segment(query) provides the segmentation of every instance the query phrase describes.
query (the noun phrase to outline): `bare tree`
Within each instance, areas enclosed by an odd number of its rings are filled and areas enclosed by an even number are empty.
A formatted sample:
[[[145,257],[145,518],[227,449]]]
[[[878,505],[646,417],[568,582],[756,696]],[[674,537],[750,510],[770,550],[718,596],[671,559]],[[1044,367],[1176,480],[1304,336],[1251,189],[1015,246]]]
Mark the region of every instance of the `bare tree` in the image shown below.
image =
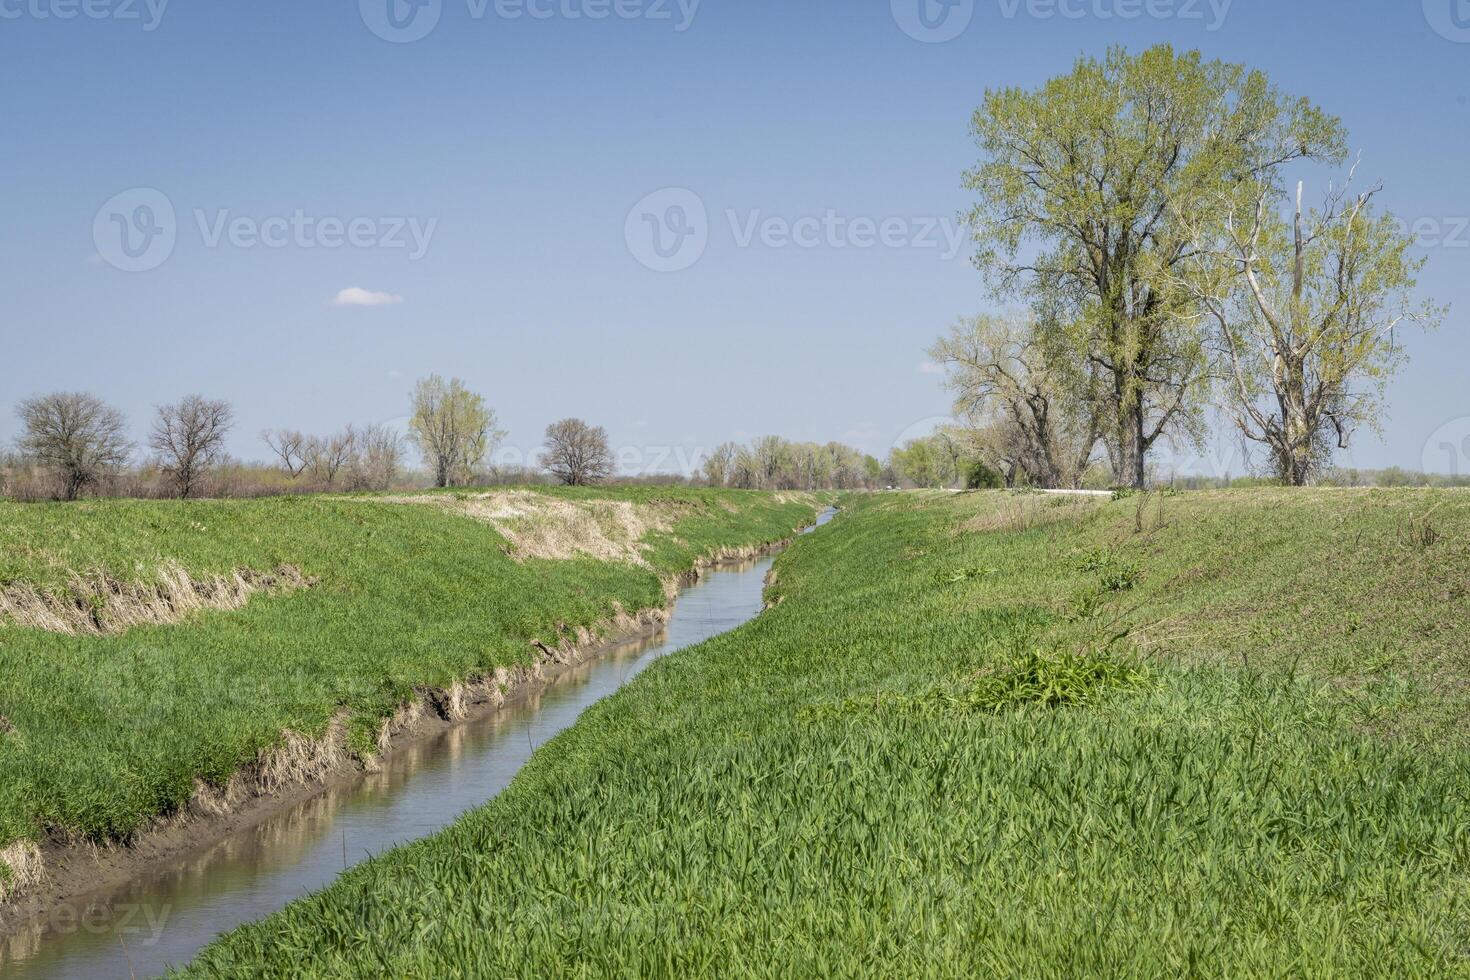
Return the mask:
[[[413,407],[409,435],[434,473],[436,486],[445,487],[467,480],[505,434],[496,427],[496,415],[485,403],[483,397],[468,390],[460,379],[445,380],[435,374],[417,383],[413,396]]]
[[[737,452],[731,469],[730,486],[739,489],[760,489],[762,485],[762,477],[761,466],[754,453],[746,447],[740,447]]]
[[[310,439],[298,430],[264,430],[261,437],[281,462],[283,468],[291,479],[296,479],[307,467],[309,462],[307,451]]]
[[[355,459],[358,436],[353,426],[348,425],[343,431],[327,437],[308,437],[305,449],[308,467],[316,479],[330,488],[335,486],[339,473]]]
[[[233,423],[233,411],[225,401],[209,400],[197,395],[189,395],[176,404],[159,406],[147,445],[159,456],[161,468],[170,477],[179,496],[187,500],[195,492],[200,475],[222,456],[225,438]]]
[[[1077,485],[1088,467],[1104,427],[1106,415],[1095,364],[1080,371],[1070,366],[1066,357],[1046,349],[1041,334],[1029,320],[984,316],[960,323],[929,350],[930,357],[947,368],[947,385],[956,395],[955,410],[976,428],[993,430],[984,444],[992,450],[1003,450],[1007,458],[1000,468],[1012,474],[1018,469],[1030,483],[1045,488]]]
[[[756,461],[761,487],[769,489],[776,487],[778,477],[790,454],[790,445],[780,437],[772,435],[761,437],[752,444],[752,453]]]
[[[89,394],[72,392],[35,396],[21,403],[16,412],[25,430],[17,443],[22,455],[56,471],[60,480],[60,498],[74,501],[85,487],[93,484],[110,469],[126,463],[131,447],[125,436],[125,421],[122,414]]]
[[[371,425],[360,431],[356,439],[356,452],[352,464],[354,484],[363,489],[376,490],[388,490],[399,475],[404,453],[403,439],[399,434],[382,425]]]
[[[579,486],[599,482],[610,476],[613,470],[613,459],[605,428],[592,426],[580,419],[570,418],[551,424],[546,431],[546,443],[540,459],[542,465],[565,485]]]
[[[711,487],[725,487],[730,477],[738,448],[734,443],[726,442],[719,446],[709,454],[703,465],[704,476]]]

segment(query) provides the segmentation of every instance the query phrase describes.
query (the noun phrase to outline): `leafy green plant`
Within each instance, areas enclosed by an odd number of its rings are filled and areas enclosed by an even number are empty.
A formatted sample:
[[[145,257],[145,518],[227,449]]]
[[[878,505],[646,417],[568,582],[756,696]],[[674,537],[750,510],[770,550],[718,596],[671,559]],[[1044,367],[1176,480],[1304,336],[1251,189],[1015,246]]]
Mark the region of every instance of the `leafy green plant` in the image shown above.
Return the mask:
[[[913,697],[896,699],[892,704],[899,708],[923,712],[1000,712],[1032,705],[1045,708],[1075,707],[1093,703],[1106,692],[1139,688],[1149,680],[1149,671],[1141,663],[1103,653],[1077,654],[1066,652],[1053,656],[1033,651],[994,670],[987,671],[958,685],[942,686]],[[863,698],[847,702],[849,707],[861,708],[867,703]]]
[[[1077,571],[1083,573],[1099,572],[1111,566],[1115,560],[1113,553],[1109,550],[1101,548],[1091,548],[1075,557],[1071,566]]]
[[[1141,575],[1141,570],[1137,565],[1129,563],[1119,563],[1105,570],[1100,582],[1101,589],[1106,592],[1119,592],[1131,590],[1137,583]]]

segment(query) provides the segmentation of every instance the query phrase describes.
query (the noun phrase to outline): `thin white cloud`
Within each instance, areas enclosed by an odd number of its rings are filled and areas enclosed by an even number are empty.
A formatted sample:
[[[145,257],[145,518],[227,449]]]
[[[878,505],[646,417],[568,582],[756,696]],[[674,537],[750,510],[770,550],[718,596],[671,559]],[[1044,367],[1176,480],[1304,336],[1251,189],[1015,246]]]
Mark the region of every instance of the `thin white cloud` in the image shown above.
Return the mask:
[[[929,375],[941,375],[945,374],[945,370],[943,366],[927,360],[920,363],[918,369],[919,373]]]
[[[372,307],[399,304],[403,302],[403,296],[386,292],[368,290],[357,287],[351,287],[340,291],[331,302],[333,306],[353,306]]]

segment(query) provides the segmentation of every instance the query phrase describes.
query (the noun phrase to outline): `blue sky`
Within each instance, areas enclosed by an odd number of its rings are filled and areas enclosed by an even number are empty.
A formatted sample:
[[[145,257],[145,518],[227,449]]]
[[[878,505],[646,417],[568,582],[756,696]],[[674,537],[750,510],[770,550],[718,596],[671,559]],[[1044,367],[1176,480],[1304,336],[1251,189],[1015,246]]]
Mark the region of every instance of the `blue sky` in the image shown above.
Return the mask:
[[[1468,387],[1470,280],[1470,0],[950,0],[927,0],[932,31],[917,18],[918,0],[420,0],[387,20],[387,0],[306,4],[281,0],[0,0],[0,267],[3,271],[0,441],[17,433],[8,405],[40,390],[86,388],[126,410],[141,440],[153,405],[196,390],[236,404],[235,454],[263,458],[260,429],[282,426],[318,431],[402,417],[413,378],[432,372],[461,376],[497,408],[511,446],[532,453],[547,422],[577,414],[606,426],[631,467],[675,468],[700,447],[775,431],[793,439],[844,439],[876,454],[947,413],[948,398],[922,366],[924,348],[957,317],[991,308],[966,246],[954,247],[955,217],[971,203],[959,176],[978,156],[966,129],[987,87],[1036,84],[1115,42],[1138,48],[1163,40],[1262,68],[1286,91],[1307,95],[1346,120],[1365,177],[1385,182],[1384,203],[1428,232],[1422,293],[1454,308],[1438,333],[1403,338],[1414,360],[1393,387],[1384,439],[1363,438],[1348,462],[1421,468],[1427,443],[1439,469],[1470,468]],[[1181,469],[1241,472],[1227,433],[1214,453]],[[665,256],[654,251],[646,213],[664,222]],[[124,227],[140,255],[120,251]]]

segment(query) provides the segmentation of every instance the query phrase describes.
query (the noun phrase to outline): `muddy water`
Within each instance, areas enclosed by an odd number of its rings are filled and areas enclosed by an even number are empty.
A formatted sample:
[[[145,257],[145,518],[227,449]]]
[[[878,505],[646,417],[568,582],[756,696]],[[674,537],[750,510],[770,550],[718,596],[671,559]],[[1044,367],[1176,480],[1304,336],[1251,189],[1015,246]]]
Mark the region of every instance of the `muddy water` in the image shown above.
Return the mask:
[[[678,597],[670,622],[661,634],[612,649],[607,655],[562,674],[538,690],[479,721],[468,722],[394,752],[380,771],[330,789],[198,852],[167,861],[127,885],[74,901],[23,931],[0,939],[0,977],[11,978],[150,977],[187,962],[218,934],[270,914],[299,897],[329,885],[346,868],[390,848],[436,832],[501,792],[538,746],[574,722],[583,710],[620,687],[656,658],[738,627],[761,612],[763,585],[772,558],[714,569]]]

